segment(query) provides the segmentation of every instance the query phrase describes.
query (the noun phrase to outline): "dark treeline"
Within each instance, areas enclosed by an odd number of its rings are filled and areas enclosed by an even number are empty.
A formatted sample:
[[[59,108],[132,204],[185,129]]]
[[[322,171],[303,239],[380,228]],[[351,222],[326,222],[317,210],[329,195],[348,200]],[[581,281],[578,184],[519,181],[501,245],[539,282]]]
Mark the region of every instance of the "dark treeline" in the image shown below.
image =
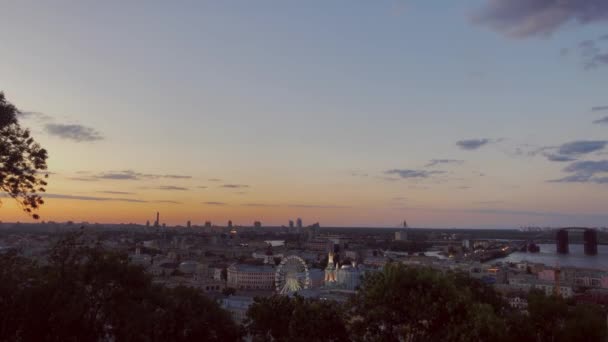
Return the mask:
[[[242,326],[237,326],[220,306],[195,289],[184,288],[168,289],[153,285],[149,276],[140,267],[129,265],[127,256],[104,250],[99,244],[84,244],[79,235],[72,235],[57,243],[49,252],[47,263],[39,264],[12,251],[0,255],[0,341],[238,341],[246,336],[256,341],[518,341],[526,342],[563,341],[606,341],[606,314],[601,307],[582,305],[575,306],[560,298],[547,296],[539,292],[530,292],[527,315],[511,309],[494,289],[462,273],[444,273],[424,268],[409,268],[399,264],[389,264],[381,271],[365,275],[360,291],[346,303],[281,296],[256,298]]]
[[[127,256],[106,251],[100,245],[83,245],[78,235],[73,235],[61,241],[49,251],[48,263],[41,265],[12,251],[0,255],[0,341],[233,341],[240,340],[239,329],[228,314],[215,303],[196,290],[182,287],[169,289],[153,285],[150,278],[140,267],[129,265]]]
[[[428,268],[409,268],[399,264],[389,264],[380,272],[369,274],[365,277],[361,290],[347,303],[341,304],[335,302],[283,297],[258,298],[249,310],[245,328],[255,341],[417,341],[515,341],[519,342],[570,341],[606,341],[606,314],[600,307],[583,305],[571,306],[561,298],[545,296],[542,292],[533,291],[529,295],[529,313],[525,314],[510,308],[494,289],[462,273],[442,273]]]

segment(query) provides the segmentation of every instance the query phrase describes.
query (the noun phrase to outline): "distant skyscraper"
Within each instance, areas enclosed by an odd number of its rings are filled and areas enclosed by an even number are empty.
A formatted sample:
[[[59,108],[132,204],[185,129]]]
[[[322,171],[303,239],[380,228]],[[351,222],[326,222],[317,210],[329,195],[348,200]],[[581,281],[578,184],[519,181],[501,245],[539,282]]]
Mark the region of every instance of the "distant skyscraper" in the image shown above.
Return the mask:
[[[261,222],[259,221],[255,221],[254,223],[254,227],[257,228],[261,228],[262,226]]]
[[[146,227],[150,227],[150,222],[148,219],[146,222]]]
[[[156,220],[154,224],[155,227],[159,227],[160,225],[160,215],[158,211],[157,210]]]
[[[233,226],[233,224],[231,220],[229,220],[228,223],[228,228],[232,228]]]
[[[187,228],[191,228],[191,222],[189,219],[187,222]]]
[[[303,226],[303,222],[301,218],[297,218],[296,224],[298,229],[301,229]]]
[[[212,225],[211,221],[206,221],[205,223],[205,227],[207,228],[211,228],[212,226]]]
[[[293,220],[289,220],[289,228],[294,228],[294,221]]]

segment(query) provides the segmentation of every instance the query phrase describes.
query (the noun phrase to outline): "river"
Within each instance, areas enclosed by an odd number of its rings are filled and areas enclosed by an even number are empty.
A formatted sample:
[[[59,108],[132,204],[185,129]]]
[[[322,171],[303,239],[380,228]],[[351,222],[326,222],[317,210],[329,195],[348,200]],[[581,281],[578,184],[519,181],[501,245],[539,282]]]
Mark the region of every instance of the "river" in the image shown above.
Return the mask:
[[[584,254],[584,246],[581,244],[569,244],[570,254],[557,254],[555,244],[539,244],[540,252],[538,253],[515,252],[506,257],[498,259],[492,260],[492,262],[500,261],[505,262],[515,262],[526,261],[534,263],[541,263],[550,266],[555,266],[558,264],[561,266],[570,266],[584,268],[608,270],[608,245],[598,245],[598,254],[594,256],[589,256]]]

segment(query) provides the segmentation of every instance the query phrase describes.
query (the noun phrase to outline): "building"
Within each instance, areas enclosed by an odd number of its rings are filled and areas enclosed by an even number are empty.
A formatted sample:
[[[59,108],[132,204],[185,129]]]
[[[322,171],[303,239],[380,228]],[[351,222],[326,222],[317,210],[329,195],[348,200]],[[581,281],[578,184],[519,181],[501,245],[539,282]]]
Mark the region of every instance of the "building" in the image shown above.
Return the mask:
[[[553,281],[539,279],[534,275],[520,274],[522,275],[518,275],[509,277],[508,283],[509,287],[513,290],[521,290],[527,292],[533,289],[541,290],[548,296],[555,294],[557,290],[559,290],[560,295],[565,298],[569,298],[573,296],[573,291],[572,287],[565,284],[559,284],[559,289],[556,288],[556,283]]]
[[[400,230],[396,232],[395,233],[395,240],[398,241],[406,241],[408,236],[407,237],[407,232],[404,230]]]
[[[299,232],[303,226],[303,222],[301,218],[297,218],[296,222],[296,226],[298,230]]]
[[[341,267],[336,263],[334,263],[334,255],[331,251],[328,256],[328,264],[325,270],[325,275],[324,279],[326,288],[337,288],[351,291],[356,289],[360,284],[363,273],[356,263],[342,265]]]
[[[275,270],[274,266],[262,265],[232,264],[227,270],[227,286],[242,290],[274,290]]]
[[[254,224],[254,228],[258,229],[262,227],[262,223],[259,221],[255,221]]]

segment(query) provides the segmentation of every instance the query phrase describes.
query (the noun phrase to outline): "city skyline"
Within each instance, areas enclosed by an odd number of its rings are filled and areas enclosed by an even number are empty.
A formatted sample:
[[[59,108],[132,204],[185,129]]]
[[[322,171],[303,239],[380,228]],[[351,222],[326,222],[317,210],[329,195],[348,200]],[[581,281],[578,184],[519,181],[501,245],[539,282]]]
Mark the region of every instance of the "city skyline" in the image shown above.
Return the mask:
[[[49,183],[40,214],[43,221],[134,222],[143,224],[159,211],[167,225],[215,223],[282,225],[301,216],[305,225],[400,227],[405,218],[412,227],[444,227],[607,226],[605,205],[608,201],[608,100],[605,95],[608,66],[608,5],[601,1],[577,2],[561,7],[548,0],[529,7],[526,1],[474,0],[442,5],[413,0],[372,3],[281,2],[185,3],[181,6],[152,1],[144,9],[134,3],[115,6],[92,2],[11,2],[2,7],[7,16],[0,24],[6,34],[0,69],[0,91],[23,112],[19,120],[49,152]],[[0,222],[31,221],[10,198],[1,197]]]

